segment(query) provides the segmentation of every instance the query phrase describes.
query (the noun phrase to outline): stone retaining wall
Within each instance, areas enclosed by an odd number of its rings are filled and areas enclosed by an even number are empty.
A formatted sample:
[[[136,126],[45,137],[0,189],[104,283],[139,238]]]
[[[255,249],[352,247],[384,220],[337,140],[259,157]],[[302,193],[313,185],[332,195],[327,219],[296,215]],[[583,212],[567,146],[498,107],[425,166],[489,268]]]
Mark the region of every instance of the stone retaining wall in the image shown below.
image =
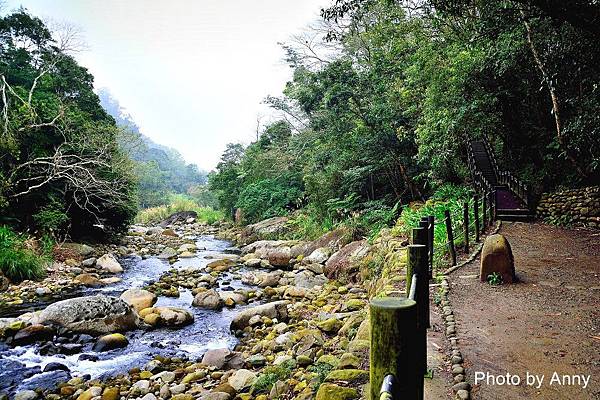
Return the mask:
[[[568,190],[552,193],[544,193],[537,208],[537,217],[548,220],[553,223],[586,226],[594,228],[600,228],[600,186],[593,186],[584,188]]]

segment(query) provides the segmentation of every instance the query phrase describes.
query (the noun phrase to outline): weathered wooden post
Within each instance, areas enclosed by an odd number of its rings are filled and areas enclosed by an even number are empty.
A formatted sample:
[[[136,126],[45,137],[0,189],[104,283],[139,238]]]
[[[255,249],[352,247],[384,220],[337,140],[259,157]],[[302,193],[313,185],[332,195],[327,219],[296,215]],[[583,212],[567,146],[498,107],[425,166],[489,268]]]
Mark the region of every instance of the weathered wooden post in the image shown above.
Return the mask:
[[[424,228],[418,227],[420,228],[412,228],[412,245],[425,245],[426,241],[427,233]],[[407,298],[408,296],[412,282],[412,277],[415,273],[415,265],[411,263],[410,258],[410,253],[409,251],[408,256],[406,270],[406,281],[405,279]],[[410,250],[411,245],[407,246]]]
[[[429,227],[428,235],[429,251],[429,279],[433,279],[433,267],[434,245],[435,223],[435,218],[432,214],[428,217]]]
[[[463,230],[465,241],[465,252],[468,253],[469,251],[469,209],[468,202],[463,203]]]
[[[474,212],[475,232],[475,241],[478,242],[480,241],[480,233],[479,206],[479,199],[477,194],[475,194],[474,197]]]
[[[415,301],[402,298],[391,298],[373,298],[370,303],[370,400],[379,400],[381,386],[386,375],[391,374],[396,378],[397,385],[394,386],[392,395],[394,399],[416,399],[418,395],[418,377],[423,375],[419,369],[415,367],[417,347],[417,306]]]
[[[423,378],[427,371],[427,329],[430,323],[429,318],[429,287],[427,265],[427,246],[423,244],[414,244],[407,247],[408,254],[407,265],[411,265],[411,269],[413,273],[413,279],[416,277],[415,291],[414,298],[417,304],[417,357],[415,364],[415,368],[419,369],[421,373],[417,376],[419,391],[419,399],[423,399]]]
[[[445,220],[447,233],[447,237],[450,255],[451,255],[452,263],[453,266],[457,264],[456,250],[455,250],[453,233],[452,228],[452,223],[451,219],[450,212],[449,210],[445,210],[444,215],[445,213]]]

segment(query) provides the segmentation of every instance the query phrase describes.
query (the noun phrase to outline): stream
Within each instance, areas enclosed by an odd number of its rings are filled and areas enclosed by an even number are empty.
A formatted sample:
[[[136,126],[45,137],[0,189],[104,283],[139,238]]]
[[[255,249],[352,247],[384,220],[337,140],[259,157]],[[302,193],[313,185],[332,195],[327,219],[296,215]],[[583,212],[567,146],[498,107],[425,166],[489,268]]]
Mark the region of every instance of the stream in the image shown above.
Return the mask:
[[[63,354],[47,355],[40,354],[40,344],[10,348],[0,342],[0,387],[4,389],[9,386],[13,393],[24,389],[50,388],[60,381],[67,380],[71,377],[87,375],[91,378],[105,378],[123,373],[134,367],[141,367],[156,356],[178,357],[193,360],[200,358],[208,349],[228,347],[232,349],[238,341],[230,332],[230,322],[237,313],[246,306],[237,306],[233,309],[225,308],[221,311],[210,311],[191,306],[193,295],[190,290],[180,288],[180,297],[172,298],[160,296],[155,306],[171,306],[186,309],[194,315],[194,323],[178,329],[160,328],[152,330],[138,330],[126,333],[129,343],[127,347],[104,352],[93,352],[92,347],[96,340],[90,340],[73,354]],[[123,281],[101,288],[87,288],[74,295],[78,296],[90,296],[98,294],[118,296],[126,289],[140,287],[158,280],[163,273],[173,268],[182,269],[204,269],[207,264],[234,251],[230,242],[216,239],[211,236],[200,236],[195,239],[198,250],[195,257],[177,260],[174,264],[153,257],[145,259],[138,257],[128,257],[119,259],[125,271],[119,275]],[[231,290],[250,287],[241,282],[240,270],[233,273],[225,272],[218,276],[218,290]],[[48,301],[39,303],[33,308],[42,309],[47,305]],[[65,371],[55,363],[61,364],[70,370]],[[51,371],[42,372],[45,368]]]

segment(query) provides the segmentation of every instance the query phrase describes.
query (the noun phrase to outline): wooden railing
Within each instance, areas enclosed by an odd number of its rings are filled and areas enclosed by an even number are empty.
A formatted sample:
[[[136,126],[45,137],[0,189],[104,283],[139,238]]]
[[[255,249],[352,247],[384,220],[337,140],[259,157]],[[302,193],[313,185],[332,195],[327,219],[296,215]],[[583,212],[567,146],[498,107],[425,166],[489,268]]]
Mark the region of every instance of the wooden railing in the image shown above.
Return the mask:
[[[499,185],[506,185],[523,203],[528,208],[530,208],[531,200],[531,195],[528,186],[508,170],[501,170],[498,165],[495,155],[491,148],[487,139],[482,139],[485,148],[491,163],[493,171],[496,176]],[[471,146],[468,146],[467,152],[468,158],[468,167],[472,177],[474,185],[477,191],[485,193],[492,192],[496,189],[477,168],[473,152]]]
[[[507,185],[512,192],[524,203],[527,208],[530,204],[530,193],[527,185],[523,183],[520,179],[515,176],[509,171],[501,171],[499,174],[499,183],[503,185]]]

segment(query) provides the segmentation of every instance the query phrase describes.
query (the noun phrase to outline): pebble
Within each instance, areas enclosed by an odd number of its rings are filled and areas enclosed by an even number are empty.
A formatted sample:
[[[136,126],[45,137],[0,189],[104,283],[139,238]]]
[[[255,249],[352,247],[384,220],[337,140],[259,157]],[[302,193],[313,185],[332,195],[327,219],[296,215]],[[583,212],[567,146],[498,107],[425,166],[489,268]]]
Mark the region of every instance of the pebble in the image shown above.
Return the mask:
[[[462,382],[458,383],[453,386],[452,387],[455,392],[457,392],[460,390],[464,390],[466,391],[470,389],[470,384],[466,382]]]

